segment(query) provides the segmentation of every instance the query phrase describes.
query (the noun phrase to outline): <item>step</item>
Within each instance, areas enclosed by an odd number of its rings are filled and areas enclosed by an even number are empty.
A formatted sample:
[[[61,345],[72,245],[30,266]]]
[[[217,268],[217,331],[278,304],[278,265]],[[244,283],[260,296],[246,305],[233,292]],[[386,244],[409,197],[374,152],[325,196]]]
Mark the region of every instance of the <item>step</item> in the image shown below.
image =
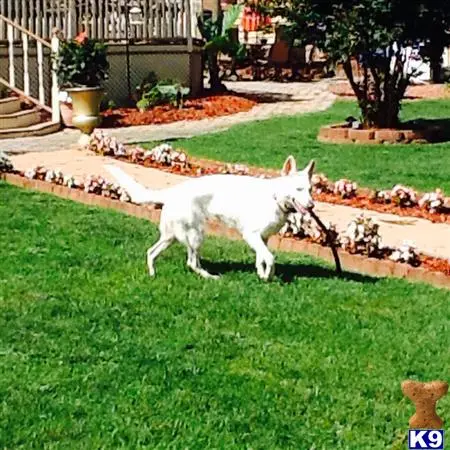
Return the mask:
[[[0,129],[0,140],[4,139],[17,138],[22,138],[36,136],[41,136],[49,134],[54,133],[60,130],[61,126],[60,122],[52,122],[44,122],[31,125],[27,127],[23,127],[6,129]]]
[[[8,98],[0,99],[0,115],[10,114],[18,112],[21,110],[21,100],[17,97],[6,97]]]
[[[37,108],[33,108],[35,109],[24,110],[9,114],[4,114],[0,115],[0,130],[9,129],[24,128],[39,123],[41,120],[41,116],[40,112]]]

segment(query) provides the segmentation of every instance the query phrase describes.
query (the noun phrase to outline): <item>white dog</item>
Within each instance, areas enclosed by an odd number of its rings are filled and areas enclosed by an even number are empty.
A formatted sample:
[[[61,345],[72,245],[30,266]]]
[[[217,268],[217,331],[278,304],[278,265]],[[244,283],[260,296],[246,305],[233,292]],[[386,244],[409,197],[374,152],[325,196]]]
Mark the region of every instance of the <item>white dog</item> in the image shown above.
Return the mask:
[[[172,187],[160,190],[150,190],[141,185],[116,166],[110,165],[105,166],[118,182],[129,194],[133,202],[139,204],[154,203],[163,205],[160,223],[160,239],[147,252],[148,271],[151,276],[155,276],[154,260],[176,240],[186,245],[188,252],[187,265],[196,273],[206,278],[219,278],[205,271],[200,265],[199,250],[204,238],[205,221],[209,218],[220,219],[225,225],[237,229],[251,248],[256,252],[256,267],[258,276],[265,281],[274,273],[274,257],[267,247],[267,241],[271,235],[278,232],[285,223],[288,214],[295,211],[303,212],[314,207],[311,195],[311,179],[314,168],[314,160],[302,171],[297,171],[295,159],[290,155],[284,164],[281,177],[270,179],[233,175],[212,175],[189,179]]]

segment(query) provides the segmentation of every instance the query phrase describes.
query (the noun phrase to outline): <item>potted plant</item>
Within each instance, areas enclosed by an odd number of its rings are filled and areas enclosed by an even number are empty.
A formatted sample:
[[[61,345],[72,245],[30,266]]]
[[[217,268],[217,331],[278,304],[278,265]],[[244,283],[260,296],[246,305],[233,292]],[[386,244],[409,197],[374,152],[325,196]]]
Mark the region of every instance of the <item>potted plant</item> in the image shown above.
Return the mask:
[[[81,32],[74,40],[61,40],[57,55],[55,55],[56,69],[60,86],[70,97],[72,101],[73,115],[72,121],[74,126],[80,129],[83,133],[90,134],[101,122],[100,105],[104,92],[102,85],[107,77],[109,66],[107,59],[107,46],[101,42],[88,38],[85,32]]]

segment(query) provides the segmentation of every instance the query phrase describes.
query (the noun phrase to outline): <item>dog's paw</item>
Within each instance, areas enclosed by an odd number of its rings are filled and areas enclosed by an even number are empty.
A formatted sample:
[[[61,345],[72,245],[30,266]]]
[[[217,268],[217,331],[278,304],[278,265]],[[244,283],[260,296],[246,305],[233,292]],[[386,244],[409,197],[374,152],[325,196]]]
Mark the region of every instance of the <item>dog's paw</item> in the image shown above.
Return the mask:
[[[214,280],[218,280],[222,277],[220,275],[216,275],[208,273],[207,272],[207,276],[205,273],[204,278],[207,279]]]
[[[218,280],[222,278],[221,277],[220,275],[211,275],[210,279],[214,280]]]

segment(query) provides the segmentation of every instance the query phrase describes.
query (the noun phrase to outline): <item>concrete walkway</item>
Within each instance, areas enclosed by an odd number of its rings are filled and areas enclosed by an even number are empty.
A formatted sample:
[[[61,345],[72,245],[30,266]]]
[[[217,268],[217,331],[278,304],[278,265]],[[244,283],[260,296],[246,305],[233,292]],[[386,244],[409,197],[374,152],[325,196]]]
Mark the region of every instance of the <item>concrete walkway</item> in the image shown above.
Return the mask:
[[[318,82],[302,83],[250,82],[232,82],[226,83],[229,89],[238,93],[260,94],[267,98],[267,103],[261,103],[257,105],[250,111],[231,115],[195,121],[185,121],[159,125],[150,125],[111,129],[106,130],[109,135],[116,137],[119,141],[129,144],[140,142],[159,141],[176,138],[187,138],[198,135],[226,130],[236,124],[268,119],[275,116],[292,115],[326,110],[333,104],[335,97],[329,90],[329,79]],[[47,136],[16,139],[6,139],[0,141],[1,149],[9,154],[17,154],[27,152],[50,152],[78,148],[78,141],[81,135],[79,131],[72,129],[66,129],[60,132]]]
[[[25,170],[42,165],[50,169],[59,169],[66,175],[71,174],[76,177],[82,178],[89,175],[101,175],[111,180],[109,173],[104,169],[103,164],[112,163],[123,168],[128,173],[147,186],[152,188],[159,189],[184,181],[185,177],[153,169],[118,161],[111,158],[99,156],[87,151],[75,150],[66,150],[51,152],[38,152],[12,156],[12,160],[16,169]],[[380,231],[384,244],[391,246],[399,246],[406,240],[412,240],[421,252],[434,256],[450,259],[450,224],[434,224],[426,220],[410,217],[400,217],[395,215],[378,213],[373,211],[365,211],[366,215],[372,217],[380,223]],[[320,217],[337,225],[338,230],[343,230],[353,218],[361,214],[362,210],[345,206],[322,203],[317,203],[316,210]]]

